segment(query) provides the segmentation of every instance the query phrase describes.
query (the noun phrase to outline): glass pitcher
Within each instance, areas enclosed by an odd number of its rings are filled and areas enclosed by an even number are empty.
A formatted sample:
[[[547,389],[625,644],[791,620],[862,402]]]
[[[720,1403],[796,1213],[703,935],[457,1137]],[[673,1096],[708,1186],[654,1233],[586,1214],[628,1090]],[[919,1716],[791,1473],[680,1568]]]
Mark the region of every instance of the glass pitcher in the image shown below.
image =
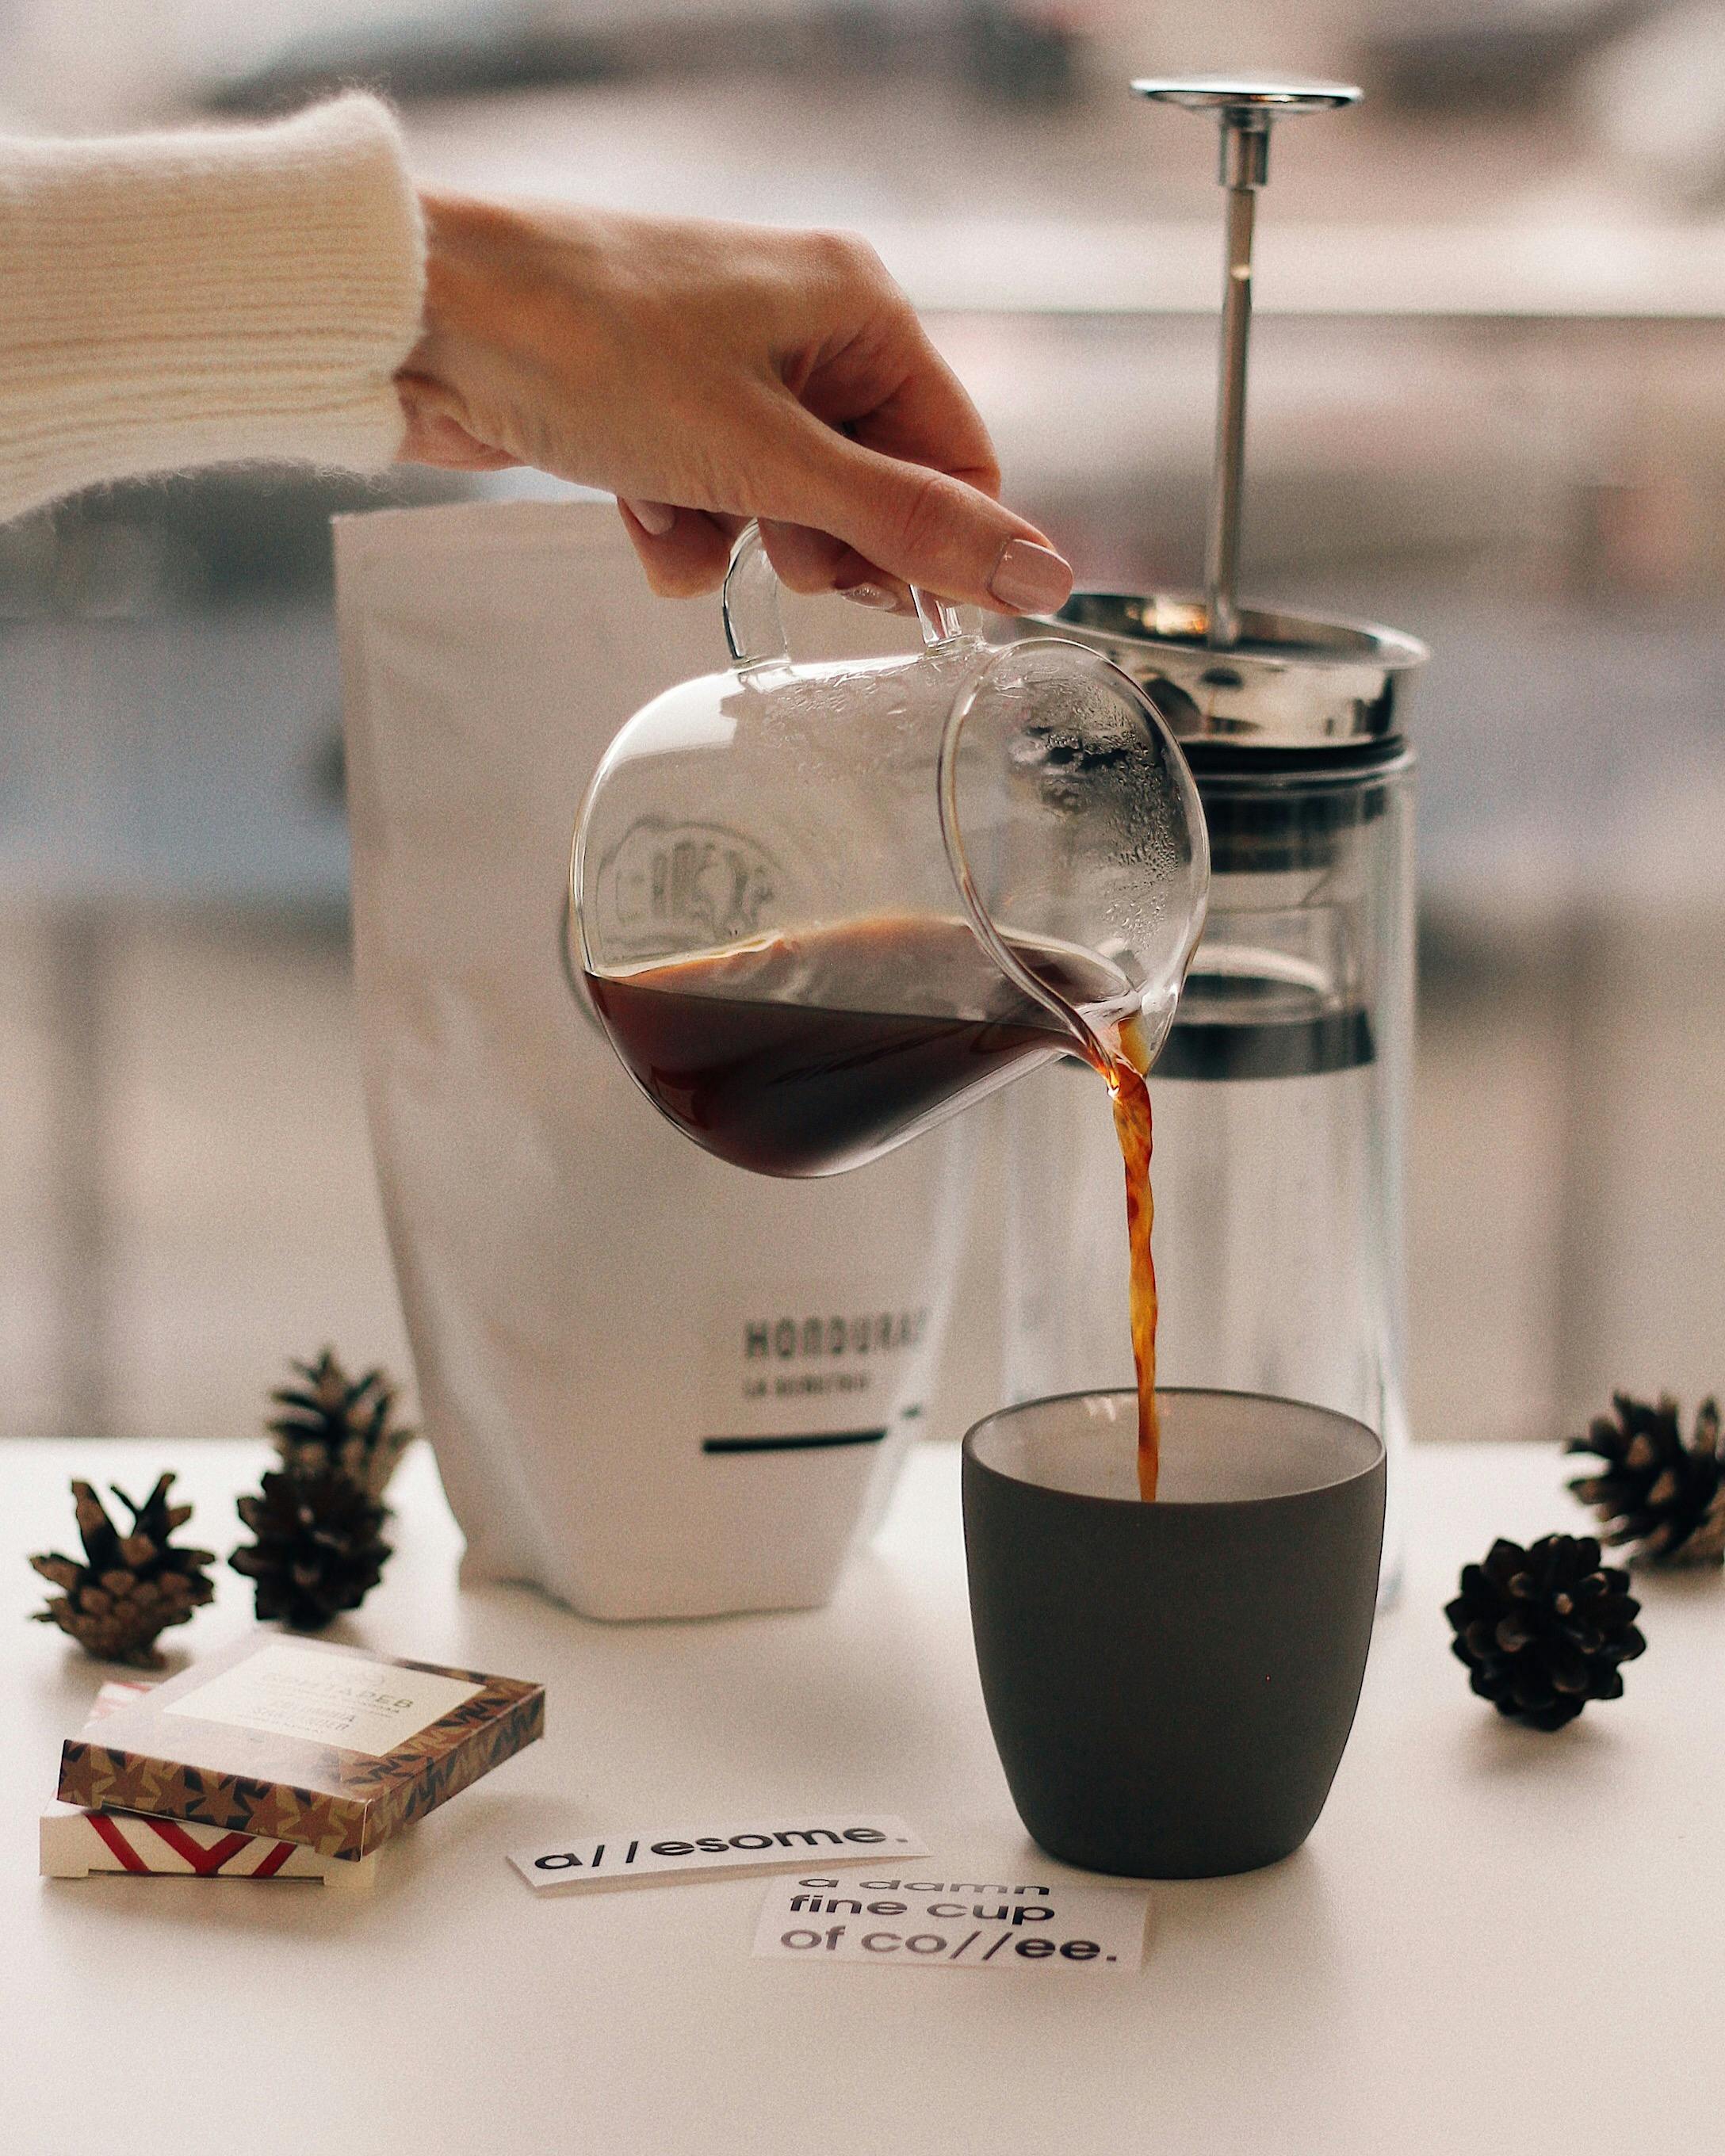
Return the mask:
[[[721,603],[732,669],[670,689],[624,726],[599,765],[578,819],[571,865],[570,961],[619,1056],[655,1106],[715,1155],[762,1173],[829,1175],[875,1158],[1033,1066],[1074,1050],[1103,1066],[1117,1055],[1147,1070],[1168,1034],[1185,968],[1203,927],[1209,861],[1202,811],[1183,754],[1150,699],[1108,659],[1057,635],[992,647],[942,603],[915,593],[926,647],[914,657],[793,665],[788,654],[773,573],[753,526],[734,550]]]

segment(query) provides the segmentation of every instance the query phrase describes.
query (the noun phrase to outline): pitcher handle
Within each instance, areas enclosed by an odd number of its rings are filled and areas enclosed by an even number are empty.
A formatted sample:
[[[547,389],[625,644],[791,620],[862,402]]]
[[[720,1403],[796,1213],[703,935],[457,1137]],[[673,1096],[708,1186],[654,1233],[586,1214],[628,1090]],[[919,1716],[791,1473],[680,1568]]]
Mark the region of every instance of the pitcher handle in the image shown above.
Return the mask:
[[[788,644],[780,607],[778,580],[768,557],[757,522],[752,521],[743,527],[734,543],[721,591],[721,611],[727,647],[737,670],[742,671],[788,664]]]
[[[739,534],[734,544],[722,588],[721,611],[727,647],[737,670],[745,672],[788,664],[788,643],[782,616],[779,582],[768,556],[757,522],[750,521]],[[911,593],[927,648],[953,642],[964,634],[955,608],[944,600],[913,586]]]

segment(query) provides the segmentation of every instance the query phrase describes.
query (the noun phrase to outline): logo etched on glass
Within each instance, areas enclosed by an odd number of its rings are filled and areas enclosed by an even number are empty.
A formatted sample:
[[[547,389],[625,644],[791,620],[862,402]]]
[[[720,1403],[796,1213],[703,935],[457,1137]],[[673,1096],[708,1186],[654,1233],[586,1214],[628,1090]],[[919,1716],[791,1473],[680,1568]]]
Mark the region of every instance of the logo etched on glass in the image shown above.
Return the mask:
[[[634,824],[600,866],[598,889],[598,911],[606,943],[640,960],[700,947],[719,947],[758,932],[780,885],[779,865],[755,842],[728,827],[644,819]]]

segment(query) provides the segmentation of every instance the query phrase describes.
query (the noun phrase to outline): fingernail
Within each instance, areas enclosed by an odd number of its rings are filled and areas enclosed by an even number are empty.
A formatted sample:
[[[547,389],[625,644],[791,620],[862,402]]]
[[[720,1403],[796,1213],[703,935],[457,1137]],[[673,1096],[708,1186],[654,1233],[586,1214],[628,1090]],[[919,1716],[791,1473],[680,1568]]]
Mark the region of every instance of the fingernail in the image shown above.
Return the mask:
[[[988,587],[991,594],[1001,605],[1016,613],[1038,613],[1052,611],[1062,604],[1072,591],[1073,574],[1070,565],[1056,552],[1022,538],[1009,541],[1001,551]]]
[[[864,583],[840,589],[838,595],[860,605],[880,610],[896,611],[899,603],[896,596],[891,591],[876,584]]]
[[[677,514],[674,507],[659,502],[646,501],[624,500],[624,506],[648,534],[655,537],[666,536],[675,526]]]

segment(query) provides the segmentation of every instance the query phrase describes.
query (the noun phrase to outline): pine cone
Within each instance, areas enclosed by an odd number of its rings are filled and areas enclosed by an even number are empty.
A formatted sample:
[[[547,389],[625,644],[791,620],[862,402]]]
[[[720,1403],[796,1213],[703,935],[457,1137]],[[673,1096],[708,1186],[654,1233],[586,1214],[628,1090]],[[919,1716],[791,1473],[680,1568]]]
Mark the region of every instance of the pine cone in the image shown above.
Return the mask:
[[[1455,1635],[1451,1650],[1471,1669],[1471,1688],[1504,1715],[1543,1730],[1554,1730],[1577,1717],[1589,1701],[1617,1698],[1624,1691],[1619,1665],[1643,1653],[1645,1642],[1633,1622],[1640,1605],[1626,1593],[1629,1575],[1621,1569],[1600,1567],[1601,1547],[1595,1538],[1548,1535],[1526,1549],[1505,1539],[1496,1542],[1483,1564],[1468,1564],[1461,1573],[1461,1593],[1445,1609]]]
[[[320,1631],[340,1612],[357,1609],[377,1580],[392,1548],[379,1536],[386,1517],[384,1508],[345,1475],[334,1471],[302,1476],[279,1470],[264,1474],[260,1494],[240,1496],[237,1510],[257,1540],[233,1553],[231,1567],[255,1582],[255,1614],[259,1621],[278,1620],[300,1631]]]
[[[1570,1440],[1565,1449],[1571,1453],[1594,1455],[1604,1463],[1604,1471],[1571,1481],[1571,1491],[1596,1509],[1610,1546],[1631,1546],[1631,1560],[1664,1564],[1719,1563],[1725,1559],[1725,1456],[1718,1408],[1710,1398],[1697,1413],[1692,1440],[1686,1446],[1680,1432],[1676,1402],[1663,1394],[1655,1407],[1620,1393],[1613,1395],[1615,1418],[1594,1417],[1585,1436]]]
[[[132,1515],[129,1532],[120,1532],[89,1481],[73,1481],[75,1517],[86,1557],[83,1563],[54,1552],[34,1556],[29,1562],[39,1574],[62,1590],[34,1615],[37,1621],[56,1624],[96,1658],[148,1669],[160,1666],[162,1660],[154,1644],[162,1630],[189,1621],[195,1609],[212,1600],[214,1589],[204,1569],[216,1561],[213,1552],[172,1546],[172,1535],[192,1517],[190,1505],[170,1506],[167,1494],[175,1476],[164,1473],[142,1505],[136,1504],[116,1486],[112,1492]]]
[[[357,1380],[351,1378],[332,1350],[326,1348],[314,1363],[292,1363],[302,1382],[275,1390],[270,1396],[285,1412],[267,1423],[286,1470],[303,1476],[332,1471],[345,1474],[373,1500],[381,1500],[400,1457],[418,1433],[393,1419],[398,1394],[382,1369],[372,1369]]]

